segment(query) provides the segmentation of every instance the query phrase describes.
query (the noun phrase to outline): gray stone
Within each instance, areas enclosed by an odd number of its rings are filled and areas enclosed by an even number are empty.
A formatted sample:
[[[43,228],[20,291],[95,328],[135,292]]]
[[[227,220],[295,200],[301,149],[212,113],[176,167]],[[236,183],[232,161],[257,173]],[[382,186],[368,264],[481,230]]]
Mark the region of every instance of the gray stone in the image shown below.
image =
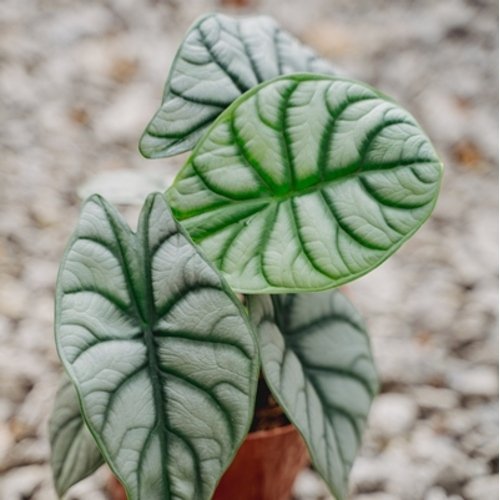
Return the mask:
[[[144,85],[132,87],[115,96],[112,103],[105,108],[98,116],[94,125],[97,133],[103,143],[124,142],[129,142],[133,140],[137,140],[138,136],[146,126],[150,117],[146,110],[150,110],[155,108],[156,103],[152,101],[151,95],[147,86]]]
[[[82,200],[95,193],[99,194],[106,198],[109,202],[114,204],[142,206],[148,194],[159,191],[164,191],[168,186],[169,181],[173,181],[172,175],[168,180],[165,172],[162,173],[158,172],[154,176],[151,171],[145,173],[130,169],[119,169],[100,173],[90,178],[79,188],[78,193]]]
[[[384,461],[380,459],[382,457],[373,458],[369,458],[361,456],[354,463],[351,473],[351,482],[354,492],[361,493],[384,490],[387,480],[387,470]]]
[[[353,500],[398,500],[400,499],[396,496],[388,493],[380,492],[374,492],[376,493],[358,495],[353,497]]]
[[[15,406],[14,405],[12,401],[6,398],[4,398],[0,397],[0,422],[7,422],[10,418],[13,415]]]
[[[372,335],[372,345],[377,366],[381,380],[386,383],[396,385],[427,384],[444,376],[445,371],[444,359],[447,353],[433,345],[423,345],[414,339],[391,337],[386,339],[381,336]]]
[[[432,487],[425,495],[425,500],[463,500],[462,496],[456,495],[448,495],[445,489],[441,487]]]
[[[437,434],[431,429],[425,425],[421,425],[414,433],[412,437],[411,448],[411,454],[415,461],[424,463],[432,479],[431,484],[439,485],[447,489],[451,488],[465,479],[478,474],[484,474],[487,469],[486,465],[480,461],[471,460],[455,446],[454,442],[448,437]]]
[[[20,281],[12,279],[4,278],[0,283],[0,314],[10,319],[17,320],[21,318],[26,314],[29,297],[29,291]]]
[[[379,395],[375,400],[370,411],[369,424],[373,432],[385,438],[390,438],[407,433],[413,426],[417,417],[418,409],[414,400],[410,397],[403,394],[390,393]]]
[[[43,439],[24,438],[10,448],[9,452],[0,463],[0,468],[8,469],[12,469],[30,465],[43,464],[49,462],[50,453],[50,449],[47,436],[43,436]]]
[[[59,385],[60,378],[59,374],[51,373],[46,375],[39,380],[23,401],[16,415],[17,420],[23,423],[24,425],[34,429],[38,429],[43,432],[46,428],[48,423],[48,419],[51,413],[55,393]]]
[[[319,498],[331,498],[324,483],[317,474],[309,469],[304,469],[299,475],[296,480],[293,489],[294,496],[304,500],[315,500]]]
[[[486,366],[481,366],[460,370],[450,372],[448,378],[450,387],[465,396],[476,397],[495,397],[498,393],[498,379],[497,370]]]
[[[482,500],[498,498],[499,480],[498,475],[492,475],[490,476],[484,476],[475,478],[468,482],[464,488],[464,496],[466,500]]]
[[[419,407],[425,410],[450,410],[459,405],[459,398],[457,392],[444,388],[438,388],[430,386],[418,386],[413,391],[414,398]]]
[[[14,444],[14,439],[9,427],[8,424],[4,423],[0,420],[0,471],[4,466],[5,462],[10,453],[10,451]]]
[[[0,499],[19,500],[27,498],[30,498],[43,482],[49,472],[47,466],[33,465],[17,468],[4,473],[0,479]]]
[[[410,500],[421,500],[425,492],[433,483],[434,478],[431,467],[426,463],[421,463],[412,457],[407,440],[402,438],[398,438],[392,440],[383,453],[375,459],[380,462],[378,474],[384,479],[385,488],[376,488],[367,491],[383,491],[392,494],[398,498],[402,498]]]

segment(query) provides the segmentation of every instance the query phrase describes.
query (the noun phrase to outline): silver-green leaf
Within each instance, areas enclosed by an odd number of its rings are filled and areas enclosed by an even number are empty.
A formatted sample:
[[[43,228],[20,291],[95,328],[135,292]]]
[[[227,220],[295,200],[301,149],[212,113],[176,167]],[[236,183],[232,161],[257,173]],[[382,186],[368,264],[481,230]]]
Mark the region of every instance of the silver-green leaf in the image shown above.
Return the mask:
[[[325,290],[353,280],[379,265],[399,248],[428,218],[434,206],[439,190],[442,166],[429,140],[411,115],[389,99],[365,84],[341,78],[306,74],[278,78],[254,88],[235,101],[215,122],[200,141],[167,194],[174,214],[223,274],[233,289],[246,293],[272,293]]]
[[[67,249],[58,278],[56,302],[56,338],[59,354],[78,391],[85,419],[107,462],[125,487],[129,500],[209,499],[218,481],[246,435],[252,415],[258,372],[257,348],[252,330],[240,303],[213,267],[202,256],[173,218],[163,196],[157,193],[149,197],[142,211],[137,233],[133,233],[113,208],[102,198],[94,196],[85,203],[77,229]]]
[[[165,87],[162,104],[147,128],[140,142],[140,149],[143,155],[150,158],[170,156],[192,149],[205,130],[224,109],[243,93],[260,83],[280,75],[298,72],[335,73],[333,67],[318,57],[312,50],[298,42],[293,36],[281,29],[273,19],[265,16],[234,18],[219,14],[211,14],[200,19],[189,30],[176,56]]]
[[[309,294],[262,296],[249,296],[250,317],[258,329],[258,339],[264,375],[272,392],[290,420],[299,430],[307,444],[312,462],[338,500],[346,498],[349,472],[361,441],[362,433],[371,402],[377,391],[377,378],[372,358],[369,341],[361,318],[345,297],[338,291],[331,291],[319,294]]]
[[[49,423],[49,437],[51,448],[51,463],[55,488],[61,498],[70,487],[92,474],[104,461],[93,437],[83,420],[76,390],[68,377],[64,376],[56,395],[53,411]]]

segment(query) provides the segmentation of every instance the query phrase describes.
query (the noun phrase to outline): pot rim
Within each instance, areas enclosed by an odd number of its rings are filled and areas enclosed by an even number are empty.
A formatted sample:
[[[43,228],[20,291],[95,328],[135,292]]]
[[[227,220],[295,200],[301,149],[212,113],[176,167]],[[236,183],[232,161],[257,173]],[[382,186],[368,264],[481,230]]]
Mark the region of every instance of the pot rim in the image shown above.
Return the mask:
[[[248,433],[245,440],[255,440],[268,439],[277,436],[294,432],[298,432],[293,424],[287,424],[287,425],[276,427],[269,429],[261,430]]]

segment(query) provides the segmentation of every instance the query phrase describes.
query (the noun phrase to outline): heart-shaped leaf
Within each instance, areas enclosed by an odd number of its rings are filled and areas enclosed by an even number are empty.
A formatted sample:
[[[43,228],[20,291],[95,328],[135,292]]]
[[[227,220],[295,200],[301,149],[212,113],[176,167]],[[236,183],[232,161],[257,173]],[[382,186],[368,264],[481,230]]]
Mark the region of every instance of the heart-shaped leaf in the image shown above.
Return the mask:
[[[93,473],[104,461],[93,437],[83,421],[80,406],[75,388],[69,378],[64,376],[56,396],[53,411],[49,423],[49,437],[51,448],[51,463],[55,487],[59,496],[63,496],[70,487]]]
[[[165,87],[162,105],[148,126],[140,142],[140,149],[143,155],[150,158],[170,156],[192,149],[205,130],[222,111],[243,93],[260,83],[280,75],[298,72],[334,73],[333,67],[316,56],[312,50],[299,43],[296,39],[279,27],[273,19],[264,16],[250,17],[240,19],[218,14],[212,14],[198,20],[188,32],[176,56]]]
[[[106,460],[125,487],[130,500],[146,500],[184,498],[199,500],[210,498],[219,479],[233,457],[248,429],[252,415],[258,372],[258,360],[253,332],[240,303],[218,274],[202,256],[174,220],[162,195],[157,194],[149,197],[142,211],[137,234],[132,232],[112,207],[100,197],[93,196],[84,206],[76,232],[67,249],[58,277],[56,307],[56,337],[59,354],[78,391],[84,416]]]
[[[257,293],[322,290],[337,286],[363,275],[381,263],[415,232],[431,213],[439,190],[442,166],[428,139],[410,114],[382,95],[362,83],[334,77],[302,74],[279,78],[252,89],[231,105],[217,120],[200,141],[167,194],[174,214],[225,276],[233,289],[246,293]]]
[[[290,420],[299,430],[307,444],[312,462],[338,500],[345,499],[350,468],[360,444],[362,432],[371,402],[377,390],[377,380],[369,343],[362,320],[353,307],[341,293],[335,290],[320,294],[308,294],[265,296],[249,296],[250,317],[258,329],[258,339],[264,375],[273,394]]]

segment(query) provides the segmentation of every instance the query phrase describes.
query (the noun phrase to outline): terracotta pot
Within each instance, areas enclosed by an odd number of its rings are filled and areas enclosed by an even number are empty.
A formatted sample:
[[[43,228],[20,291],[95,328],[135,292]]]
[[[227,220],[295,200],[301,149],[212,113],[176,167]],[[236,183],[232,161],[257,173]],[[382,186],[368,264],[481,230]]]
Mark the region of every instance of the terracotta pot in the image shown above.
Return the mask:
[[[107,483],[106,488],[108,495],[111,500],[128,500],[124,489],[121,484],[116,478],[115,476],[111,475]]]
[[[308,462],[308,456],[306,447],[301,437],[292,425],[282,427],[277,427],[269,430],[259,431],[249,434],[237,454],[233,462],[223,476],[215,492],[213,500],[290,500],[291,492],[295,478]]]
[[[213,500],[289,500],[295,478],[309,461],[306,447],[301,437],[292,425],[254,432],[248,435],[232,463],[222,478],[215,492]],[[124,492],[118,481],[113,477],[108,486],[109,493],[113,500],[127,500]]]

